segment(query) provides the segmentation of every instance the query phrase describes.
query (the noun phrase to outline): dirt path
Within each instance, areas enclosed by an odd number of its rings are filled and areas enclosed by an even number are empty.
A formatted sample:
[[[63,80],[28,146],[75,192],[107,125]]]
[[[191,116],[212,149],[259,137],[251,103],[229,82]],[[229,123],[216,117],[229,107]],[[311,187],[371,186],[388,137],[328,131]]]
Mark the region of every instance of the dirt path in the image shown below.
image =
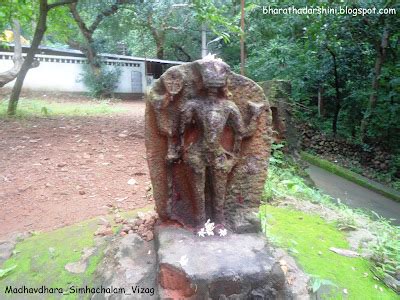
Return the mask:
[[[88,218],[107,213],[111,207],[120,207],[123,211],[147,205],[153,201],[148,194],[150,182],[145,156],[144,135],[144,102],[125,103],[116,104],[128,108],[129,112],[111,116],[62,118],[22,120],[0,120],[0,239],[12,233],[33,230],[49,230],[77,222]]]
[[[373,211],[382,216],[388,219],[397,219],[392,223],[400,226],[400,204],[379,194],[367,189],[347,180],[313,165],[310,165],[307,172],[316,185],[316,186],[335,198],[340,198],[341,202],[353,208],[362,209],[368,211]]]

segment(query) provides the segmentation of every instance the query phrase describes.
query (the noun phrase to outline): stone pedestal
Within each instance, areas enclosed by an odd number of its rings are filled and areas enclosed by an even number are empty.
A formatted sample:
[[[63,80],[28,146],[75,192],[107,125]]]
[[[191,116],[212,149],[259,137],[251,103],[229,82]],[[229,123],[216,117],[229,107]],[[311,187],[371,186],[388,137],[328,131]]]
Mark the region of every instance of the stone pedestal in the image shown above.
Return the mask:
[[[285,276],[279,264],[272,254],[263,237],[259,234],[250,233],[244,234],[229,234],[224,237],[217,236],[201,237],[197,236],[192,232],[181,228],[160,226],[156,228],[156,245],[159,268],[159,290],[161,299],[291,299],[285,293]]]

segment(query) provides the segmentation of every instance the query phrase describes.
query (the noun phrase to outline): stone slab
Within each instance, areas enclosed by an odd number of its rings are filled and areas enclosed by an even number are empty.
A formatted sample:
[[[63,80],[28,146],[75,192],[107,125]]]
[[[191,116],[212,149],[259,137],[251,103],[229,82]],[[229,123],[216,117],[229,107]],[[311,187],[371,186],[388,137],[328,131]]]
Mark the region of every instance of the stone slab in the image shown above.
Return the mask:
[[[157,291],[157,263],[154,242],[146,242],[136,234],[129,234],[121,238],[122,237],[118,237],[113,240],[105,251],[105,255],[101,264],[96,272],[95,287],[114,288],[122,288],[126,291],[122,293],[117,291],[108,293],[102,293],[94,294],[91,299],[159,299]]]
[[[187,230],[175,227],[166,227],[158,226],[156,230],[156,243],[159,267],[160,298],[165,299],[289,299],[285,285],[285,277],[279,263],[275,258],[262,235],[253,233],[241,234],[229,234],[224,237],[214,236],[202,238]]]

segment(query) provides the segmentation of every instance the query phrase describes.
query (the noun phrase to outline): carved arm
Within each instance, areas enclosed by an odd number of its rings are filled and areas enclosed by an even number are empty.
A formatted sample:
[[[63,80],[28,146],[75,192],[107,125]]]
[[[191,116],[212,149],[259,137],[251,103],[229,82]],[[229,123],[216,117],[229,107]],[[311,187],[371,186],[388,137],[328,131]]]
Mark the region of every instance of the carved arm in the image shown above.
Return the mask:
[[[151,92],[149,96],[153,105],[156,116],[157,127],[161,133],[162,134],[167,136],[170,137],[172,136],[172,130],[169,125],[165,122],[165,117],[162,112],[165,108],[165,99],[168,95],[164,94],[164,95],[152,92]]]
[[[246,131],[244,133],[244,137],[248,137],[252,136],[255,132],[257,128],[257,125],[258,119],[261,114],[265,109],[265,104],[261,102],[256,103],[254,102],[249,101],[249,104],[250,118],[248,122]]]
[[[239,110],[236,105],[233,102],[230,106],[230,114],[228,120],[229,120],[235,135],[234,141],[234,145],[233,150],[234,154],[238,154],[240,152],[241,144],[245,130],[243,121],[242,116]]]

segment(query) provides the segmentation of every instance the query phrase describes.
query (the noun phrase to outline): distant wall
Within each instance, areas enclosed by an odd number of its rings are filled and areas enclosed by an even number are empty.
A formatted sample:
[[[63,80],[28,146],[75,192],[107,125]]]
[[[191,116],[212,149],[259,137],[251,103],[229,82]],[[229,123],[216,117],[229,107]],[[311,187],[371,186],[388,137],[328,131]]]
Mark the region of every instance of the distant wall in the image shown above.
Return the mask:
[[[40,62],[39,67],[31,69],[28,73],[24,82],[23,89],[37,91],[81,92],[87,92],[88,90],[83,83],[79,81],[82,71],[82,66],[87,63],[85,58],[76,57],[45,55],[37,55],[35,56]],[[121,68],[121,76],[117,88],[114,92],[124,94],[141,94],[145,92],[147,85],[147,79],[145,75],[145,63],[140,61],[118,60],[107,59],[105,62],[108,68]],[[13,53],[5,52],[0,52],[0,73],[9,69],[13,66]],[[11,88],[14,84],[15,80],[4,86]]]

